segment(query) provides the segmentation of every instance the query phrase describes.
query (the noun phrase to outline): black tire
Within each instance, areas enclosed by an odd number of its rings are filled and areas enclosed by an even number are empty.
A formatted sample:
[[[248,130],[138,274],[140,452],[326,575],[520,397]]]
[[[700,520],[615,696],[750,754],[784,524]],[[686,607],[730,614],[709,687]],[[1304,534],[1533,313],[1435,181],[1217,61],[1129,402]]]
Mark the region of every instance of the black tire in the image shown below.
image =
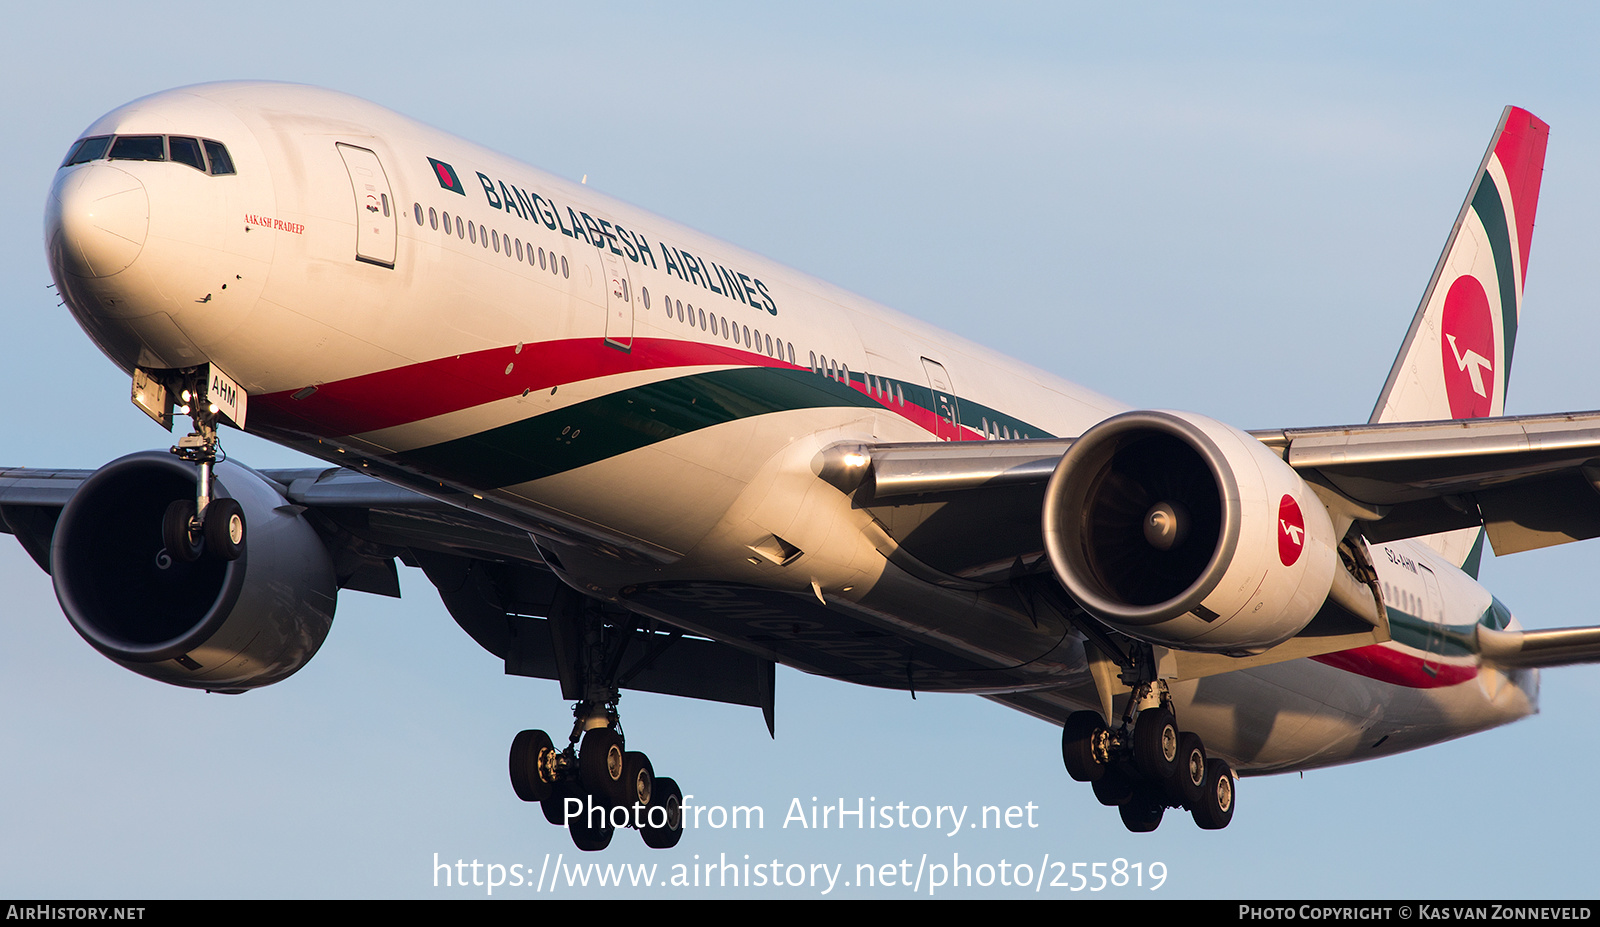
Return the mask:
[[[571,779],[560,779],[553,784],[549,795],[541,801],[541,807],[548,824],[565,827],[569,825],[566,816],[566,799],[571,798],[584,799],[584,793],[581,787]]]
[[[1100,778],[1091,783],[1096,798],[1103,806],[1120,806],[1133,799],[1135,783],[1119,768],[1109,770]]]
[[[630,806],[649,806],[652,797],[654,777],[652,765],[647,755],[642,752],[628,751],[624,755],[624,785],[627,795],[626,804]]]
[[[1177,764],[1173,775],[1167,782],[1167,792],[1169,803],[1192,811],[1200,803],[1204,793],[1206,766],[1206,755],[1200,738],[1193,733],[1185,732],[1179,736]]]
[[[1156,830],[1164,815],[1165,805],[1162,787],[1159,783],[1145,783],[1138,787],[1130,800],[1119,806],[1119,812],[1126,829],[1135,833],[1147,833]]]
[[[609,808],[606,813],[596,815],[605,819],[600,826],[591,826],[590,817],[588,813],[572,818],[568,823],[569,835],[578,849],[584,851],[603,851],[610,843],[615,830],[609,819]]]
[[[225,561],[237,560],[243,554],[246,536],[246,526],[242,507],[236,500],[229,498],[212,499],[205,510],[203,532],[206,555]]]
[[[1071,778],[1081,782],[1094,782],[1105,776],[1107,765],[1095,754],[1095,741],[1100,738],[1105,730],[1101,714],[1091,711],[1080,711],[1070,714],[1063,726],[1062,751],[1064,764]]]
[[[625,752],[622,737],[612,728],[594,728],[585,733],[580,744],[579,759],[579,778],[584,788],[600,802],[608,806],[625,805],[630,804],[624,772]]]
[[[1202,798],[1191,811],[1197,825],[1203,829],[1218,830],[1227,827],[1231,821],[1236,804],[1235,783],[1230,767],[1220,759],[1212,758],[1207,760],[1205,782]]]
[[[655,849],[668,849],[674,847],[682,837],[683,828],[682,807],[682,792],[675,780],[669,777],[661,777],[654,780],[652,798],[653,804],[646,809],[646,817],[641,828],[641,836],[648,847]],[[651,826],[649,810],[653,808],[664,809],[664,819],[657,815],[664,822],[659,826]]]
[[[196,562],[204,551],[203,539],[192,534],[189,529],[196,507],[194,499],[179,499],[170,503],[164,514],[162,528],[164,545],[168,554],[173,560],[183,562]]]
[[[554,752],[553,744],[547,733],[541,730],[527,730],[521,732],[514,738],[509,757],[509,772],[512,785],[518,797],[525,802],[542,802],[551,795],[553,783],[545,778],[548,759]]]
[[[1172,776],[1177,763],[1179,738],[1174,717],[1171,711],[1164,707],[1142,710],[1136,719],[1133,732],[1133,753],[1135,766],[1140,775],[1148,781],[1163,782]]]

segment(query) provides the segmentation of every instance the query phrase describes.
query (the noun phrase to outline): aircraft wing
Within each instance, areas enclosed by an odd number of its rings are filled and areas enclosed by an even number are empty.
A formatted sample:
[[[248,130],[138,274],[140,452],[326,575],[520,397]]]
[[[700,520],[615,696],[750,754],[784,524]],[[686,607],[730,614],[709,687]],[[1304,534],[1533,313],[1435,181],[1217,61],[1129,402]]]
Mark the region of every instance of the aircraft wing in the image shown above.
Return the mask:
[[[497,520],[353,471],[338,467],[252,471],[290,505],[299,508],[329,550],[340,589],[401,597],[396,561],[423,569],[455,621],[481,646],[505,660],[506,674],[561,680],[565,692],[579,679],[571,645],[573,631],[550,617],[562,613],[561,602],[577,596],[548,566],[537,543],[527,532]],[[626,688],[763,708],[771,724],[773,664],[747,653],[660,623],[622,618],[628,639],[619,654]],[[13,534],[40,567],[51,573],[51,543],[61,511],[96,470],[0,469],[0,531]]]
[[[1371,424],[1257,431],[1250,433],[1282,458],[1330,504],[1348,515],[1370,541],[1385,541],[1483,525],[1498,555],[1600,536],[1600,411],[1429,422]],[[1001,533],[1012,539],[1011,557],[994,548],[965,559],[942,554],[950,572],[966,576],[971,568],[1042,551],[1036,524],[1045,487],[1072,439],[871,445],[836,448],[823,468],[823,477],[855,494],[859,505],[883,511],[893,535],[894,508],[929,506],[982,509],[989,519],[1016,520]],[[902,517],[904,540],[916,544],[908,520]],[[956,542],[952,534],[936,530],[940,544]],[[913,519],[918,530],[937,517]]]

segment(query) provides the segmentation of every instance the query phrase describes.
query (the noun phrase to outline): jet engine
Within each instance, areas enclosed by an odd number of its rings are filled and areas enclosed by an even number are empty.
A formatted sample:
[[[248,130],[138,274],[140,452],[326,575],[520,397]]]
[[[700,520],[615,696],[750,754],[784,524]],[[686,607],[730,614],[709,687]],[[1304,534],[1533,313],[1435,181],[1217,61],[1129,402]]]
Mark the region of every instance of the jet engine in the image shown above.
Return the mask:
[[[1112,628],[1142,640],[1178,649],[1236,654],[1257,653],[1292,638],[1310,622],[1327,597],[1336,567],[1336,539],[1324,506],[1290,466],[1247,433],[1202,416],[1164,411],[1137,411],[1111,417],[1085,432],[1061,459],[1049,483],[1043,513],[1043,531],[1052,568],[1071,596],[1087,611]]]
[[[170,503],[196,495],[197,474],[194,466],[162,451],[130,455],[106,465],[86,480],[61,512],[51,546],[51,573],[60,604],[77,633],[104,655],[134,672],[169,684],[234,693],[278,682],[305,665],[325,640],[334,612],[337,587],[333,563],[315,531],[266,479],[239,464],[221,462],[215,470],[215,494],[239,502],[246,529],[243,553],[234,561],[206,555],[190,563],[169,555],[163,540],[163,517]]]

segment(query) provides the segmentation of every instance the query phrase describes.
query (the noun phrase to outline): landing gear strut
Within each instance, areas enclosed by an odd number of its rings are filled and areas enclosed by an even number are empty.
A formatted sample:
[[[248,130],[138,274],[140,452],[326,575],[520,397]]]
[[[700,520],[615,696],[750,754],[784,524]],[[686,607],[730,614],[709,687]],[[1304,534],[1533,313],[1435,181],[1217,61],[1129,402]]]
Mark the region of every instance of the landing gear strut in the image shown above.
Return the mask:
[[[566,657],[558,671],[564,696],[574,701],[572,730],[561,750],[544,731],[521,731],[512,742],[509,770],[513,788],[524,801],[540,803],[547,822],[567,828],[576,846],[584,850],[605,849],[617,829],[637,829],[647,846],[659,849],[674,847],[683,834],[682,792],[673,778],[657,777],[647,754],[629,749],[618,712],[621,685],[631,678],[621,663],[629,639],[641,619],[619,608],[570,592],[557,600],[549,615],[556,654]]]
[[[226,561],[237,560],[244,552],[246,528],[242,507],[232,498],[216,498],[214,494],[214,468],[222,458],[217,430],[218,410],[206,399],[204,367],[197,374],[183,375],[182,404],[178,409],[191,417],[194,429],[169,450],[176,456],[198,466],[195,498],[175,500],[168,506],[163,519],[163,539],[168,552],[176,561],[193,562],[205,556]]]
[[[1234,805],[1234,773],[1221,758],[1208,758],[1199,735],[1179,730],[1165,682],[1147,678],[1149,661],[1136,655],[1122,677],[1133,689],[1119,727],[1109,728],[1098,711],[1073,712],[1064,722],[1062,748],[1064,763],[1073,780],[1092,782],[1096,798],[1104,805],[1117,806],[1125,826],[1132,832],[1149,832],[1157,828],[1167,807],[1187,809],[1202,829],[1222,829],[1231,821]]]

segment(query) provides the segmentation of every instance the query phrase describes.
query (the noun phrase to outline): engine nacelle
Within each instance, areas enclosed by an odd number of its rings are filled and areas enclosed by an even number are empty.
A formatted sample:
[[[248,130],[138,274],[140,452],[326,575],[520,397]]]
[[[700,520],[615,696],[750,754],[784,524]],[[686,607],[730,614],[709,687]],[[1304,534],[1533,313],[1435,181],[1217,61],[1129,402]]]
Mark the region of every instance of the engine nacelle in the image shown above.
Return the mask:
[[[224,462],[215,467],[215,495],[234,498],[243,508],[247,533],[242,556],[231,561],[205,556],[187,563],[167,555],[161,522],[170,502],[196,495],[197,469],[163,451],[130,455],[106,465],[86,480],[62,511],[51,544],[51,570],[58,599],[71,624],[88,643],[122,666],[161,682],[219,692],[240,692],[282,680],[307,663],[325,639],[334,613],[337,585],[331,557],[313,529],[267,480],[240,465]]]
[[[1246,433],[1202,416],[1164,411],[1137,411],[1111,417],[1085,432],[1061,459],[1048,486],[1043,515],[1045,544],[1056,575],[1080,606],[1112,628],[1143,640],[1179,649],[1236,654],[1259,652],[1289,639],[1306,626],[1324,602],[1337,567],[1336,538],[1324,506],[1289,465]]]

